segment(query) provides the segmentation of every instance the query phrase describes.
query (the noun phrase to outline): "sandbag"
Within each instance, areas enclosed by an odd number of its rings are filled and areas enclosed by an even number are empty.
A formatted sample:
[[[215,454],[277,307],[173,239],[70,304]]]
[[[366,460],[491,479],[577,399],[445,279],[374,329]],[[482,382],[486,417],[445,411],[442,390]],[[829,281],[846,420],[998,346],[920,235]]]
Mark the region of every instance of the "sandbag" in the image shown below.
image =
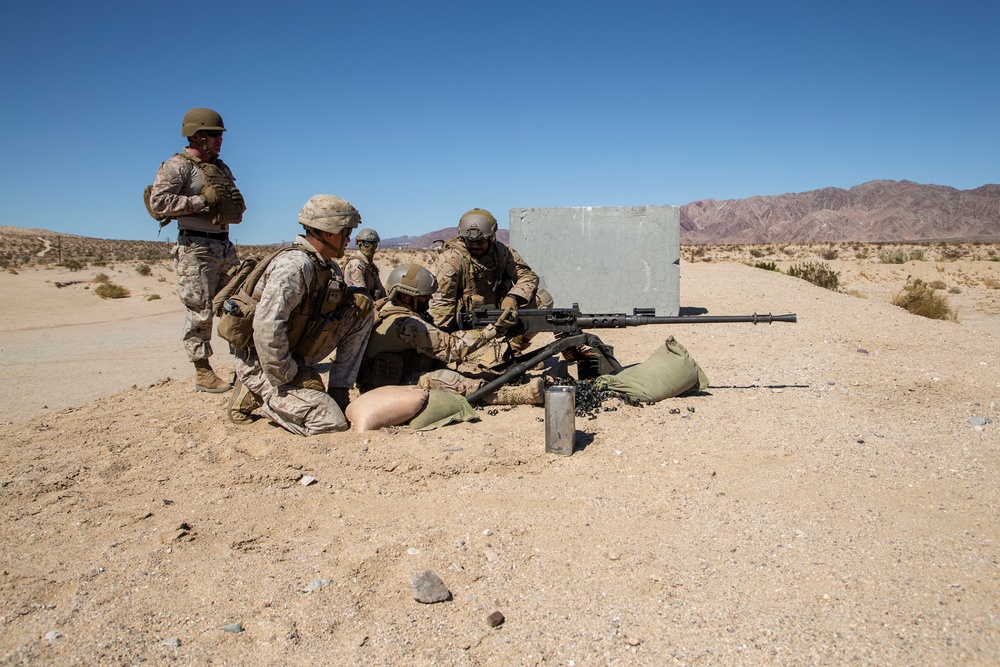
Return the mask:
[[[465,422],[477,418],[476,412],[463,395],[437,390],[430,390],[427,405],[408,423],[413,430],[430,430],[441,427],[454,422]]]
[[[692,359],[686,349],[671,336],[644,362],[626,367],[616,374],[603,375],[595,380],[595,387],[623,393],[637,400],[645,402],[654,402],[692,392],[702,391],[708,387],[709,380],[697,363]]]
[[[428,390],[415,386],[386,385],[364,393],[349,403],[345,415],[356,431],[376,430],[384,427],[406,423],[424,407],[428,400]]]

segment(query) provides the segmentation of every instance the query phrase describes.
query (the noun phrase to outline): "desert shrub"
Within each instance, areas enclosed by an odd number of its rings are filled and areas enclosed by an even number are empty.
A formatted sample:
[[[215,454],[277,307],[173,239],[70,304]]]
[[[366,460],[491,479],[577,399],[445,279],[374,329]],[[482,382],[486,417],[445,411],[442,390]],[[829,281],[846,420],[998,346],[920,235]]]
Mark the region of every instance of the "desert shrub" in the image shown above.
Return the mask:
[[[904,264],[908,259],[908,255],[904,250],[900,249],[890,250],[892,249],[883,249],[879,251],[879,262],[885,264]]]
[[[982,279],[982,284],[986,287],[992,289],[1000,289],[1000,281],[995,278],[991,277],[986,277]]]
[[[15,275],[19,275],[15,268],[8,268],[8,273]]]
[[[158,276],[158,279],[157,277],[158,282],[166,282],[166,280],[167,280],[165,276]]]
[[[103,267],[107,266],[107,260],[102,256],[98,256],[90,262],[97,267]]]
[[[966,254],[966,249],[960,246],[948,245],[942,244],[940,252],[940,259],[946,261],[954,261],[963,258]]]
[[[694,256],[698,257],[702,257],[706,254],[707,250],[706,248],[702,246],[695,249],[693,251]]]
[[[942,290],[947,289],[947,285],[944,281],[940,280],[935,280],[927,283],[930,288],[937,290]]]
[[[130,296],[129,290],[119,285],[109,282],[105,282],[96,287],[94,291],[96,295],[103,299],[112,299],[125,298]]]
[[[962,290],[961,289],[961,288],[957,286],[954,286],[950,288],[949,287],[948,292],[952,294],[960,294]]]
[[[868,259],[869,256],[867,252],[858,252],[855,254],[855,258],[859,260],[863,260]]]
[[[957,315],[950,306],[946,296],[941,294],[923,280],[910,278],[900,292],[893,297],[892,304],[903,308],[913,314],[933,319],[958,321]]]
[[[923,249],[919,248],[915,248],[910,251],[909,256],[910,261],[925,261],[925,253]]]
[[[752,265],[756,268],[768,271],[778,271],[777,265],[773,262],[758,262]]]
[[[800,264],[796,264],[792,266],[787,270],[787,274],[793,277],[800,278],[818,286],[835,291],[839,288],[839,281],[840,273],[832,270],[828,265],[818,262],[807,262]]]
[[[71,259],[63,261],[60,265],[61,266],[68,269],[72,272],[78,271],[86,267],[85,265],[77,260]]]
[[[154,293],[147,296],[146,300],[148,301],[159,300],[161,299],[160,295]]]
[[[91,282],[98,283],[108,283],[110,279],[106,274],[102,273],[97,273],[93,278]]]
[[[137,273],[142,276],[147,276],[151,275],[152,271],[150,267],[147,264],[143,263],[137,266]]]
[[[837,259],[839,252],[836,248],[826,248],[820,251],[820,255],[823,259],[828,260],[833,260]]]
[[[758,258],[764,257],[767,254],[763,250],[755,248],[751,248],[749,252],[751,257]]]

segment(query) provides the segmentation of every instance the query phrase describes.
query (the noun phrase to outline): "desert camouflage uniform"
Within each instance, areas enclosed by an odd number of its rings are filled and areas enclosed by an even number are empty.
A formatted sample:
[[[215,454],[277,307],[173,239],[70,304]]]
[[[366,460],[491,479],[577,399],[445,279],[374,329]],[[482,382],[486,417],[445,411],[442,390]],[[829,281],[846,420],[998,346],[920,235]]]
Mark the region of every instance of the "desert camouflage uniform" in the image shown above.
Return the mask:
[[[386,292],[380,279],[379,270],[374,262],[369,262],[364,256],[355,256],[348,261],[344,269],[344,278],[348,286],[362,287],[368,290],[370,296],[375,300],[381,299],[386,296]]]
[[[281,253],[269,264],[253,293],[259,300],[254,317],[254,349],[236,354],[236,372],[243,384],[263,401],[260,413],[293,433],[308,436],[322,433],[347,430],[349,424],[339,406],[326,392],[288,385],[296,378],[300,365],[315,367],[335,351],[327,386],[349,388],[354,385],[372,326],[373,316],[371,312],[362,317],[346,317],[344,325],[327,347],[310,358],[295,358],[287,333],[289,316],[302,300],[315,298],[317,292],[311,289],[316,268],[306,253],[311,251],[320,263],[324,262],[301,235],[296,241],[304,248]],[[336,277],[340,277],[340,270],[336,262],[327,262]]]
[[[520,297],[520,301],[527,308],[536,308],[535,297],[539,282],[539,278],[513,249],[494,240],[488,253],[481,258],[474,258],[468,251],[461,237],[456,237],[444,243],[436,276],[439,286],[431,301],[429,310],[435,324],[448,332],[456,329],[458,312],[483,307],[495,308],[506,295]]]
[[[416,312],[404,306],[388,302],[379,309],[375,326],[366,348],[358,383],[362,392],[378,386],[373,380],[375,358],[384,354],[396,355],[404,364],[399,384],[418,384],[422,387],[452,392],[467,396],[480,388],[486,381],[481,377],[470,377],[470,374],[482,374],[488,370],[471,360],[469,356],[489,342],[482,339],[479,331],[460,331],[450,335],[433,324],[429,314]]]
[[[228,272],[240,263],[235,248],[228,238],[214,239],[187,235],[184,230],[221,235],[228,232],[228,225],[215,225],[207,215],[208,207],[201,193],[204,187],[202,175],[190,160],[175,154],[160,166],[154,181],[150,198],[150,206],[157,214],[178,218],[179,238],[172,251],[174,267],[178,277],[178,295],[186,310],[186,320],[183,335],[185,349],[190,361],[208,359],[212,354],[211,340],[213,319],[212,299],[226,285]],[[220,159],[213,163],[233,181],[232,172]]]

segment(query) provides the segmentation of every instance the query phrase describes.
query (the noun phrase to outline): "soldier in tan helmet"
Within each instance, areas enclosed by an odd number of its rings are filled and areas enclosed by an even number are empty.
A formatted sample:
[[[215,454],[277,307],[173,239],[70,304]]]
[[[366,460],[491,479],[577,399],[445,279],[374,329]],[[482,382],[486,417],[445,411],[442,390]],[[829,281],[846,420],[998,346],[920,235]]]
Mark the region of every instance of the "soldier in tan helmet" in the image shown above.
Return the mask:
[[[437,271],[438,289],[430,303],[430,312],[436,325],[449,332],[458,328],[457,316],[460,312],[484,307],[513,312],[520,308],[552,308],[552,297],[543,289],[539,289],[539,278],[514,249],[496,240],[497,221],[489,211],[477,208],[464,213],[458,224],[459,235],[445,242],[442,249]],[[532,335],[510,341],[518,350],[528,347]]]
[[[236,353],[237,385],[227,411],[235,424],[251,424],[255,410],[293,433],[306,436],[345,430],[350,427],[344,414],[349,401],[349,389],[354,386],[372,325],[372,301],[365,290],[346,286],[336,259],[342,258],[353,229],[360,223],[360,214],[349,202],[332,195],[317,195],[308,200],[297,218],[306,231],[295,242],[272,258],[252,291],[258,300],[253,317],[253,344],[249,350]],[[334,353],[327,388],[315,367]]]
[[[209,362],[213,352],[210,341],[213,321],[212,302],[214,297],[226,284],[229,271],[239,264],[236,250],[229,238],[229,226],[241,222],[246,206],[230,169],[219,157],[226,129],[221,116],[210,108],[194,108],[184,115],[181,134],[188,139],[188,146],[161,165],[152,186],[148,189],[146,204],[151,215],[164,225],[176,218],[179,233],[173,256],[178,279],[178,294],[187,312],[183,337],[186,353],[195,366],[195,390],[220,394],[231,389],[228,383],[217,377]]]
[[[381,280],[379,270],[374,261],[375,254],[380,242],[380,237],[375,229],[365,228],[358,231],[355,238],[358,248],[358,255],[351,258],[344,267],[344,274],[347,285],[366,288],[374,300],[386,298],[386,292]]]
[[[428,389],[441,390],[468,396],[482,387],[489,380],[497,376],[473,360],[474,353],[497,337],[497,328],[491,324],[478,331],[459,331],[448,333],[435,326],[427,310],[431,295],[438,289],[437,281],[431,272],[418,264],[403,264],[394,268],[387,278],[388,298],[378,310],[358,378],[358,389],[365,391],[386,385],[415,384]],[[482,397],[483,404],[541,404],[544,385],[541,378],[536,378],[526,385],[502,387]]]

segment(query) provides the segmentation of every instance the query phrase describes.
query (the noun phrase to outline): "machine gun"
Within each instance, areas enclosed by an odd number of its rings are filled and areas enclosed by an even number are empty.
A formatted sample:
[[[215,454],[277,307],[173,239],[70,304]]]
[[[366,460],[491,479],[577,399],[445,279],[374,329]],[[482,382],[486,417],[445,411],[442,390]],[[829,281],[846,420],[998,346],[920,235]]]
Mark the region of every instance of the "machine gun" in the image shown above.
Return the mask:
[[[501,321],[506,312],[496,309],[476,309],[460,312],[458,320],[460,329],[479,329],[493,323],[507,341],[525,334],[551,332],[556,335],[556,340],[527,355],[519,356],[511,354],[492,370],[503,373],[467,397],[471,404],[487,393],[522,375],[531,368],[556,354],[586,346],[595,351],[589,358],[606,361],[616,373],[623,368],[614,356],[612,348],[604,343],[598,336],[587,332],[588,329],[617,328],[658,324],[708,324],[745,322],[750,323],[797,322],[796,314],[773,315],[769,314],[756,314],[745,316],[656,316],[653,308],[635,308],[632,315],[622,314],[583,314],[576,303],[570,308],[536,309],[519,309],[511,320]],[[580,361],[583,355],[571,353],[575,361]]]

